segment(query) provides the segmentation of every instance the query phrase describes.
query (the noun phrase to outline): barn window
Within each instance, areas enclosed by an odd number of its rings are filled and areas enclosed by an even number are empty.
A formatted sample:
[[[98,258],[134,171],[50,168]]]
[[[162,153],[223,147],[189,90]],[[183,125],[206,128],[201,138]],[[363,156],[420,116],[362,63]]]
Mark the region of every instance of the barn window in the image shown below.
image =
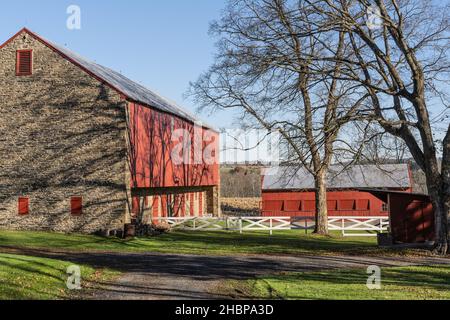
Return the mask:
[[[337,200],[328,200],[327,203],[327,207],[329,211],[336,211],[337,209]]]
[[[364,200],[357,200],[357,208],[355,209],[360,210],[369,210],[370,208],[370,201],[366,199],[362,199]]]
[[[19,215],[28,215],[29,213],[29,199],[25,197],[19,197],[18,202],[18,211]]]
[[[272,211],[279,212],[284,211],[284,201],[279,200],[268,200],[270,201],[265,201],[263,202],[264,210],[267,211]]]
[[[32,50],[19,50],[17,51],[16,60],[16,75],[19,76],[28,76],[32,74]]]
[[[286,200],[284,205],[285,211],[292,212],[296,212],[300,211],[301,205],[301,201]]]
[[[382,206],[382,212],[388,212],[389,211],[389,207],[387,203],[383,203]]]
[[[74,215],[80,215],[84,212],[83,211],[82,197],[72,197],[71,200],[71,214]]]
[[[339,209],[342,210],[355,210],[355,200],[341,200],[339,204]]]

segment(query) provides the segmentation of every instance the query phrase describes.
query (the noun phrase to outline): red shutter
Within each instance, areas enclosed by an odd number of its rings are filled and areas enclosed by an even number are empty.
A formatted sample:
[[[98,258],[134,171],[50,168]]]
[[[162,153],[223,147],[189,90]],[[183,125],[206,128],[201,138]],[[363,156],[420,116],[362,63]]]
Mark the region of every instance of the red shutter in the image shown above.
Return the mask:
[[[17,51],[16,60],[16,75],[19,76],[27,76],[32,74],[32,50],[19,50]]]
[[[283,201],[281,200],[269,200],[267,201],[263,201],[263,210],[266,211],[272,211],[279,212],[283,211]]]
[[[301,203],[301,201],[299,200],[294,201],[292,200],[287,200],[286,202],[285,200],[284,208],[285,210],[283,211],[292,212],[296,212],[300,211]]]
[[[339,209],[342,210],[355,210],[355,200],[341,200],[339,205]]]
[[[82,198],[83,197],[72,197],[71,200],[71,214],[74,215],[80,215],[83,213]]]
[[[337,209],[337,200],[330,200],[328,201],[327,202],[327,207],[329,211],[336,211]]]
[[[28,215],[29,213],[29,199],[24,197],[20,197],[18,201],[18,211],[19,215]]]
[[[359,210],[369,210],[370,208],[370,201],[365,199],[361,200],[357,200],[357,205],[356,209]]]

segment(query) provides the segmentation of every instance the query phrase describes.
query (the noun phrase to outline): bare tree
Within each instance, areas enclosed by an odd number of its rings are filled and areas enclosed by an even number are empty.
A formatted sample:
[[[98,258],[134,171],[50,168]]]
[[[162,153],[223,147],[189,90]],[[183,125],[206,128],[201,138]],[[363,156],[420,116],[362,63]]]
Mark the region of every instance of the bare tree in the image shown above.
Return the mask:
[[[449,33],[449,3],[439,5],[437,1],[407,0],[304,0],[316,10],[315,33],[329,32],[330,28],[337,34],[345,33],[345,42],[352,46],[353,54],[343,60],[328,56],[326,60],[344,62],[338,79],[361,85],[371,97],[372,105],[367,114],[367,119],[378,123],[382,130],[404,140],[411,154],[426,176],[428,190],[434,206],[436,218],[437,244],[436,251],[443,254],[450,250],[449,222],[450,218],[450,136],[448,90],[450,65],[448,52],[450,48]],[[440,147],[442,147],[442,170],[438,164]]]
[[[191,93],[202,108],[223,109],[235,108],[241,111],[241,122],[248,126],[279,132],[289,150],[287,162],[307,169],[315,179],[316,193],[316,233],[328,234],[328,219],[326,195],[326,174],[333,160],[335,143],[339,140],[340,129],[358,115],[358,110],[369,95],[340,80],[342,68],[350,46],[345,44],[345,31],[314,34],[314,7],[303,2],[278,0],[230,0],[221,20],[212,24],[211,32],[219,38],[217,59],[214,65],[191,86]],[[318,58],[328,56],[334,58],[327,61]]]

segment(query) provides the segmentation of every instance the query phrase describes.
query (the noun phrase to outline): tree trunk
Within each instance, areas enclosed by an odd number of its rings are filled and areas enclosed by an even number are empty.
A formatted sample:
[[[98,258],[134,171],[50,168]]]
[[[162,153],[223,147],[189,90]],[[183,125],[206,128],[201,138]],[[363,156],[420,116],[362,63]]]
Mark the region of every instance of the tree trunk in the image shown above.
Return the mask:
[[[327,198],[327,190],[325,177],[325,173],[319,173],[315,179],[316,189],[315,193],[316,197],[316,216],[315,218],[316,224],[314,233],[324,235],[329,235],[328,226],[328,221]]]
[[[443,154],[441,174],[442,181],[441,182],[441,187],[438,194],[430,194],[433,199],[433,203],[435,207],[439,208],[436,214],[437,219],[436,224],[436,228],[437,244],[435,249],[436,253],[443,255],[443,254],[450,253],[450,125],[443,143]]]
[[[448,194],[444,194],[444,192],[430,192],[435,212],[436,222],[435,220],[436,230],[436,245],[434,250],[436,254],[443,255],[450,253],[450,245],[449,228],[448,228],[450,209],[449,211],[450,195]]]

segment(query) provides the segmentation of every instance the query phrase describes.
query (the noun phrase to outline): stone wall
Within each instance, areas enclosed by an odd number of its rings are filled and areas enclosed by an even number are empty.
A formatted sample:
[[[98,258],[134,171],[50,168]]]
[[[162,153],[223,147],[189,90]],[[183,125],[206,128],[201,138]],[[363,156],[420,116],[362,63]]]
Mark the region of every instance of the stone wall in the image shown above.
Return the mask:
[[[127,205],[126,181],[125,103],[116,92],[101,83],[28,34],[24,33],[0,50],[0,228],[14,230],[43,230],[90,233],[97,231],[123,227]],[[33,76],[17,77],[15,71],[17,49],[33,49]],[[83,196],[83,215],[71,216],[70,201],[72,196]],[[21,196],[30,198],[30,215],[18,216],[18,200]]]

